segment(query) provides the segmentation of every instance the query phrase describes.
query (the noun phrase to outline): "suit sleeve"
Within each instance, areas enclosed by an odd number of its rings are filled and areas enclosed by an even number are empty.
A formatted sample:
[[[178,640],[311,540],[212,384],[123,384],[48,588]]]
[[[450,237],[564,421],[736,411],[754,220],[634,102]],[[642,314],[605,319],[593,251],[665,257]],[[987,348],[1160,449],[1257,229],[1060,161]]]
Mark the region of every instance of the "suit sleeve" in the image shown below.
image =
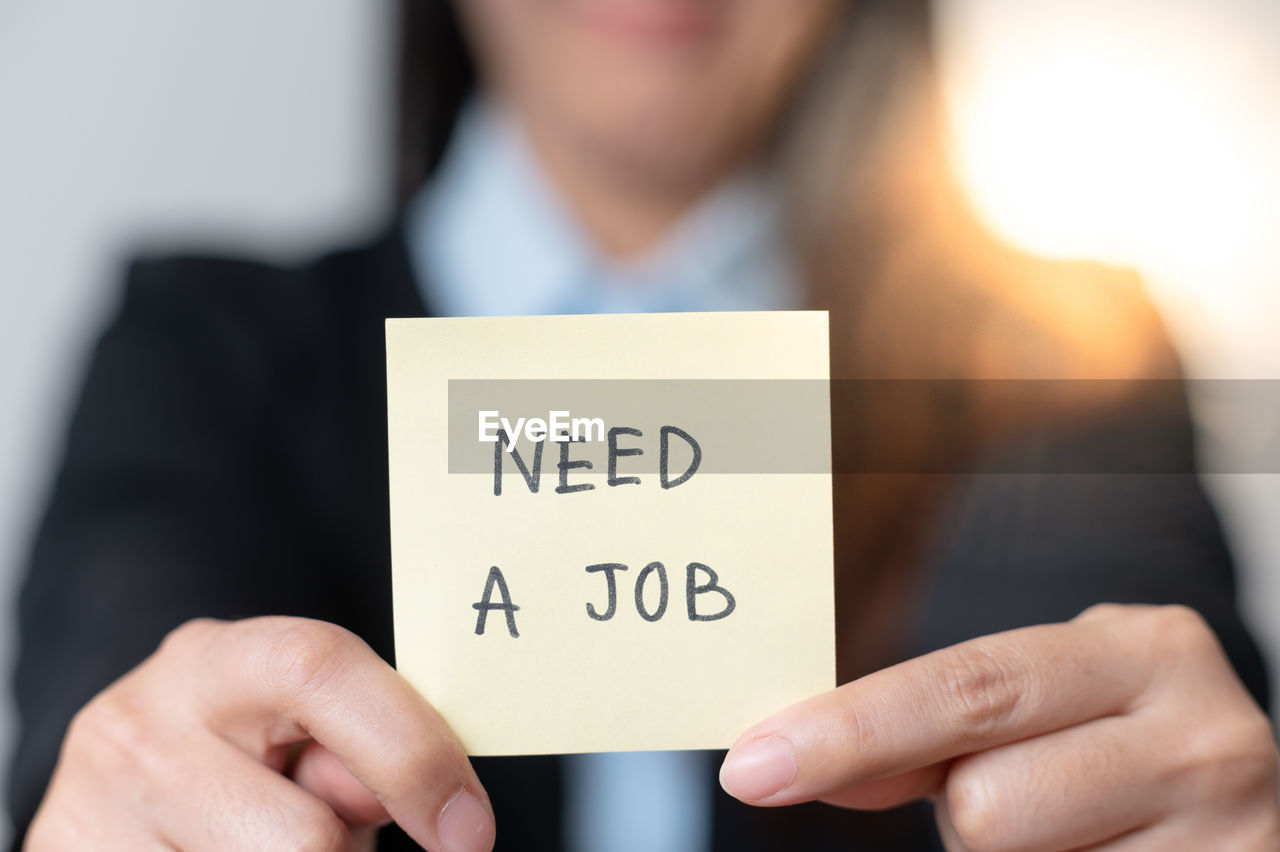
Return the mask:
[[[194,616],[234,617],[317,608],[305,599],[307,559],[288,503],[272,478],[271,448],[263,426],[271,404],[272,352],[235,296],[270,287],[282,274],[258,266],[175,261],[133,265],[121,310],[98,344],[71,426],[50,503],[36,537],[19,603],[19,657],[15,685],[21,732],[10,775],[9,805],[19,841],[44,792],[69,720],[86,701],[149,654],[170,629]]]
[[[1184,395],[1178,392],[1178,403],[1158,412],[1122,409],[1078,429],[1030,437],[990,458],[957,489],[931,561],[930,578],[918,612],[918,653],[981,635],[1032,624],[1068,620],[1096,602],[1184,604],[1200,612],[1215,631],[1244,684],[1265,709],[1269,696],[1265,664],[1239,613],[1234,565],[1218,519],[1197,478],[1192,424]]]

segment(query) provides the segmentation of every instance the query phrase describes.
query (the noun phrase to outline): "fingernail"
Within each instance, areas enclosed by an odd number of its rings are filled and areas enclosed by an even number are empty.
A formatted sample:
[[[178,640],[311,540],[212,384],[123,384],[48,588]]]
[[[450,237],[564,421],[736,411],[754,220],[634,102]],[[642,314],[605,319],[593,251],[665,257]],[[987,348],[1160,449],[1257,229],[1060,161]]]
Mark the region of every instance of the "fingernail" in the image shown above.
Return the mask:
[[[493,819],[489,811],[475,795],[464,789],[447,804],[440,816],[438,826],[439,839],[446,852],[488,852],[492,849],[495,838],[495,828]]]
[[[791,784],[797,773],[797,766],[794,754],[789,744],[779,737],[768,737],[749,742],[730,751],[722,765],[719,776],[721,785],[729,794],[743,801],[759,801],[779,793]]]

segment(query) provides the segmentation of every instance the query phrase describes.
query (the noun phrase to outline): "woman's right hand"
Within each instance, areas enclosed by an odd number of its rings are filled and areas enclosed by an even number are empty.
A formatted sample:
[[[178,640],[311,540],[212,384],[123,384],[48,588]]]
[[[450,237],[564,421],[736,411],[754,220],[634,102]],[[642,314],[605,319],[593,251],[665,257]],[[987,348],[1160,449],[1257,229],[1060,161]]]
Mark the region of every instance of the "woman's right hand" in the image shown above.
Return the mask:
[[[375,826],[394,820],[425,848],[447,852],[473,852],[492,848],[495,832],[491,805],[465,754],[443,719],[404,679],[352,633],[326,622],[271,616],[235,622],[196,620],[177,628],[148,659],[90,701],[70,724],[50,786],[28,833],[26,848],[32,852],[91,848],[213,850],[340,850],[372,848]]]

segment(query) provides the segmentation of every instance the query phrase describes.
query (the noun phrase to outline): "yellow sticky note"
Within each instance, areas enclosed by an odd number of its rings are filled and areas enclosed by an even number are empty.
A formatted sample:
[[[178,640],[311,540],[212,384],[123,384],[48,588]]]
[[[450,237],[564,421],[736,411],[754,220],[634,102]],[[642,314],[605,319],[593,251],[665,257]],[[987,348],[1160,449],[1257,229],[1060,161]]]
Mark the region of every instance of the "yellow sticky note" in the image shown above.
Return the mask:
[[[387,320],[391,519],[396,656],[399,670],[441,712],[470,754],[481,755],[727,747],[746,727],[789,704],[833,687],[835,681],[827,314],[823,311]]]

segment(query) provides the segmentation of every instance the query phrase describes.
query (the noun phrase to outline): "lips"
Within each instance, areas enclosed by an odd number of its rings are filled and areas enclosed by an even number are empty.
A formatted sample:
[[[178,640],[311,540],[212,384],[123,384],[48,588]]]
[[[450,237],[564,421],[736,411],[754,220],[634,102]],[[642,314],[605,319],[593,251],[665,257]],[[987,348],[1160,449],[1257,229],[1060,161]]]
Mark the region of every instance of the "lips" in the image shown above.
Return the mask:
[[[635,42],[674,45],[695,43],[711,38],[724,17],[724,2],[720,0],[566,0],[567,9],[582,23],[611,38]]]

